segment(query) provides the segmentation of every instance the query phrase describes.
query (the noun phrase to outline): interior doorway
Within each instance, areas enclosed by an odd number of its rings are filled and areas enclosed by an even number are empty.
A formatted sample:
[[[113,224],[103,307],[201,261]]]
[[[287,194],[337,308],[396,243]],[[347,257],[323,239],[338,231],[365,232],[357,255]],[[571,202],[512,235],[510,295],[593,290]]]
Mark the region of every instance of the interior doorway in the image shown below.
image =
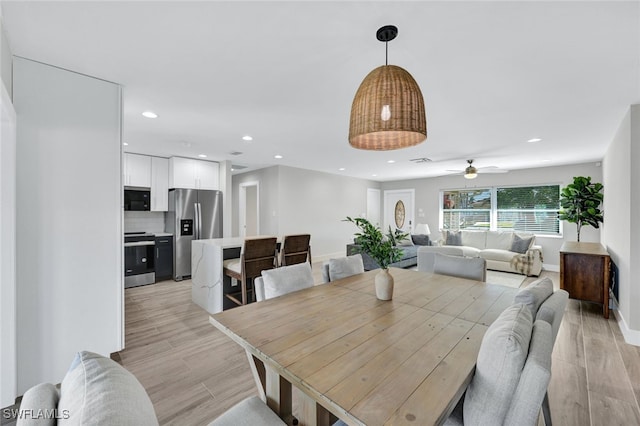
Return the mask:
[[[256,182],[249,182],[241,183],[239,187],[239,216],[240,236],[243,237],[260,235],[259,210],[259,182],[255,181]]]

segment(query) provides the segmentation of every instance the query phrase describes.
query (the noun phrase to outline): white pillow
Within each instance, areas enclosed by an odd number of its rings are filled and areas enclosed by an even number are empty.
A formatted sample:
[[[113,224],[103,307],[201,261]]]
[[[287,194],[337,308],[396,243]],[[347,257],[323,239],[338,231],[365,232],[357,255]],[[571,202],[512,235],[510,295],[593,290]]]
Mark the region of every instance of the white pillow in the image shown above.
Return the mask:
[[[311,287],[314,285],[312,273],[309,263],[305,263],[290,265],[268,270],[262,271],[262,276],[264,284],[264,295],[265,299],[269,299],[281,296],[292,292]]]

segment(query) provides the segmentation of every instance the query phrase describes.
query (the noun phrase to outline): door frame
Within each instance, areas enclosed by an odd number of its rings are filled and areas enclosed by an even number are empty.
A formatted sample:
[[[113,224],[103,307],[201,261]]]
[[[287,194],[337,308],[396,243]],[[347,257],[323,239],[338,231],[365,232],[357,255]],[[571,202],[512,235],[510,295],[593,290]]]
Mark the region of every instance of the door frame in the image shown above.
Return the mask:
[[[409,189],[404,189],[384,190],[384,196],[383,219],[384,226],[383,231],[388,229],[389,225],[393,224],[394,225],[393,229],[395,229],[395,224],[388,216],[389,199],[391,195],[398,194],[409,194],[411,201],[411,207],[409,211],[405,210],[405,220],[410,220],[409,233],[411,233],[415,224],[415,189],[411,188]]]
[[[246,193],[247,187],[256,186],[256,231],[257,235],[260,235],[260,188],[259,181],[250,181],[248,182],[244,182],[239,184],[239,237],[246,237]]]

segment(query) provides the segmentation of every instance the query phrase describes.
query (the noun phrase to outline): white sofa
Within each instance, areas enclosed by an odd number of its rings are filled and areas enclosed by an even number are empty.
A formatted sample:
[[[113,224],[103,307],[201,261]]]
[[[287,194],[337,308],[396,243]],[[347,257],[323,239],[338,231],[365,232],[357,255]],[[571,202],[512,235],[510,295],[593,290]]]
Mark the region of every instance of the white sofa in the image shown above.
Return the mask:
[[[535,238],[534,234],[516,233],[521,238],[528,238],[533,237],[531,244],[524,254],[511,251],[514,238],[514,232],[487,231],[481,231],[461,230],[460,235],[461,245],[447,245],[447,231],[443,231],[443,238],[434,246],[420,247],[418,251],[418,269],[421,270],[421,263],[429,262],[430,256],[426,253],[440,252],[447,254],[459,254],[469,257],[482,257],[487,261],[487,269],[523,274],[530,276],[538,276],[542,269],[543,258],[542,247],[535,244]],[[428,267],[422,269],[429,270]]]

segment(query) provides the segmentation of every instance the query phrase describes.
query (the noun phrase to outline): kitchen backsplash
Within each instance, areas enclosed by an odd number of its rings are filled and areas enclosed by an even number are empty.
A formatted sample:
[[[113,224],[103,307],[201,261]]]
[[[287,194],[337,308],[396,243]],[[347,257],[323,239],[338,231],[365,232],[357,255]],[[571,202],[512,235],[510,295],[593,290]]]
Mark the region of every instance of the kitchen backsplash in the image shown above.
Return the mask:
[[[124,211],[124,232],[152,232],[150,233],[159,232],[164,232],[165,228],[165,212],[134,211]]]

